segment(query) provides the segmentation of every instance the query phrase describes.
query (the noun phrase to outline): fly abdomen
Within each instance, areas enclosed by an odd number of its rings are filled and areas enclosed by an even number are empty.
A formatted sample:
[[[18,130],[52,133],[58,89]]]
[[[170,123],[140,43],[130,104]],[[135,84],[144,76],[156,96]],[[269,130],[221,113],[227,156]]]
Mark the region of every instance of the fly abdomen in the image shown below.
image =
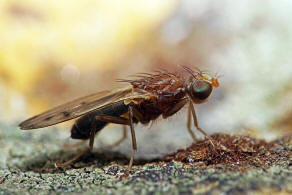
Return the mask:
[[[107,116],[116,116],[116,117],[120,116],[125,113],[128,112],[128,105],[125,105],[123,101],[121,101],[104,107],[98,110],[83,116],[76,121],[71,130],[71,138],[76,139],[89,139],[90,137],[90,133],[92,126],[93,123],[97,115],[98,116],[104,115]],[[95,133],[96,133],[105,127],[108,123],[103,121],[96,121],[96,126]]]

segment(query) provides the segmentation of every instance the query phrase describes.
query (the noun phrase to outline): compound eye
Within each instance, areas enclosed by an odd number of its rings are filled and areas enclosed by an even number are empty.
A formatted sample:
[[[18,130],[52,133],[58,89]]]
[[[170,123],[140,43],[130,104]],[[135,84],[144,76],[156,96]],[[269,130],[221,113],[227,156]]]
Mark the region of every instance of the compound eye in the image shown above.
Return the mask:
[[[192,86],[192,98],[198,100],[204,100],[209,97],[212,91],[212,86],[209,82],[203,81],[194,81],[193,85]]]

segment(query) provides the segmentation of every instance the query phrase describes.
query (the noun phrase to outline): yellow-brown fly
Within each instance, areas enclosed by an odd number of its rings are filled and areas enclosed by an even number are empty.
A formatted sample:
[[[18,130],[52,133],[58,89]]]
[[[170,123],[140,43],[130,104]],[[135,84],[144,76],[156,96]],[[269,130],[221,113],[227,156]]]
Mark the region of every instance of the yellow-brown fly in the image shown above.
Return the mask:
[[[134,156],[137,149],[134,126],[135,123],[139,123],[146,124],[160,116],[167,118],[179,111],[183,107],[188,104],[188,112],[187,127],[188,131],[194,140],[197,140],[191,128],[191,120],[193,119],[195,127],[213,144],[210,138],[198,125],[195,109],[193,104],[199,104],[205,102],[211,94],[213,87],[219,87],[219,83],[216,77],[210,77],[209,75],[198,70],[194,71],[186,67],[183,67],[190,75],[189,79],[185,79],[177,74],[170,73],[166,71],[159,71],[152,74],[144,73],[137,75],[140,79],[132,80],[118,80],[131,84],[127,87],[111,91],[106,91],[100,92],[84,97],[75,100],[49,110],[41,114],[35,116],[21,123],[19,127],[24,130],[42,128],[73,119],[79,117],[71,129],[71,138],[85,140],[89,140],[89,146],[74,157],[66,162],[62,163],[56,163],[56,167],[63,167],[68,165],[76,160],[84,154],[92,150],[94,141],[95,135],[109,123],[119,124],[123,125],[123,137],[118,141],[116,145],[122,142],[126,137],[126,126],[130,126],[132,142],[132,152],[128,168],[132,167]]]

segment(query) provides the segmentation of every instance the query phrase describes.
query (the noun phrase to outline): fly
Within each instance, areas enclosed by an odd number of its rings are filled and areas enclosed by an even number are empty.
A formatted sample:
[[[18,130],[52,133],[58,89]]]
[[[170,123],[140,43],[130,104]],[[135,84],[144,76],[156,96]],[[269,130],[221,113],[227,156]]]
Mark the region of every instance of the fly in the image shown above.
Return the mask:
[[[123,136],[115,145],[119,144],[127,138],[126,127],[130,127],[132,143],[132,151],[129,164],[129,170],[132,166],[137,148],[134,125],[136,123],[148,124],[151,121],[156,119],[161,116],[165,119],[173,115],[186,105],[188,105],[188,109],[187,130],[195,142],[197,139],[191,127],[193,121],[196,128],[214,145],[210,137],[199,127],[196,115],[194,104],[200,104],[207,101],[214,87],[219,87],[219,82],[216,77],[212,77],[205,73],[199,70],[194,71],[186,67],[182,67],[190,74],[189,79],[185,79],[180,75],[163,71],[159,71],[152,74],[146,73],[142,73],[135,76],[140,77],[135,80],[120,80],[118,81],[130,83],[127,87],[111,91],[103,91],[71,101],[28,119],[19,125],[20,129],[27,130],[46,127],[76,118],[78,118],[73,126],[71,130],[71,138],[85,140],[89,140],[89,146],[75,156],[71,159],[63,163],[55,163],[56,167],[64,167],[75,161],[86,153],[92,150],[95,136],[98,132],[104,128],[107,124],[111,123],[123,125]]]

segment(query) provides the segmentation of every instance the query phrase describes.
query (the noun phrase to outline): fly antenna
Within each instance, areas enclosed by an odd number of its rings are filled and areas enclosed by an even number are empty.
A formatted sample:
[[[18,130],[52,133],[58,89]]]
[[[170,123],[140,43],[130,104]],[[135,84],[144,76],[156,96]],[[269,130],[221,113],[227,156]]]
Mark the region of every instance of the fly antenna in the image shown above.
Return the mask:
[[[218,79],[224,76],[223,74],[218,74],[220,73],[216,72],[214,77]]]
[[[184,66],[181,66],[184,70],[191,74],[194,78],[198,76],[196,75],[200,75],[203,73],[197,68],[195,68],[199,71],[195,74],[194,75],[194,71],[188,67]]]

